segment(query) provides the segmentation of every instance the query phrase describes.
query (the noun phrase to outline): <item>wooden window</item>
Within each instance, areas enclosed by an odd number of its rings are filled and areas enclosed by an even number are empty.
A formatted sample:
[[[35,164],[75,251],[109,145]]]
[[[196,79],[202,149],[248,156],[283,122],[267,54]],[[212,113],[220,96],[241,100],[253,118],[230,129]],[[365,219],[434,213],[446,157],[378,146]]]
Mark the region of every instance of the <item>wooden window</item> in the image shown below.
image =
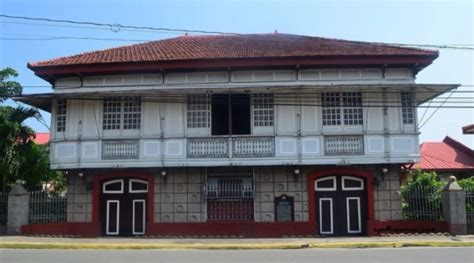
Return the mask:
[[[111,97],[104,100],[103,111],[103,130],[140,129],[141,121],[141,97]]]
[[[363,123],[362,95],[360,92],[347,92],[337,93],[332,92],[328,93],[321,93],[323,125],[362,125]]]
[[[321,94],[322,104],[322,109],[323,125],[340,125],[341,123],[341,117],[340,100],[339,93],[323,93]]]
[[[209,95],[205,94],[197,94],[193,95],[188,95],[187,100],[187,128],[210,128],[210,109],[211,107]]]
[[[67,100],[63,99],[59,99],[58,101],[57,99],[56,112],[56,131],[59,132],[64,132],[66,129],[66,124],[67,104]]]
[[[253,111],[254,127],[259,127],[274,126],[274,101],[273,94],[253,94],[252,98],[253,106]]]
[[[208,178],[206,188],[207,206],[207,217],[209,221],[232,221],[253,220],[254,216],[254,190],[253,179],[250,177],[231,178],[223,177],[218,178]]]
[[[403,124],[414,124],[414,117],[413,98],[413,94],[410,92],[401,92],[402,115]]]

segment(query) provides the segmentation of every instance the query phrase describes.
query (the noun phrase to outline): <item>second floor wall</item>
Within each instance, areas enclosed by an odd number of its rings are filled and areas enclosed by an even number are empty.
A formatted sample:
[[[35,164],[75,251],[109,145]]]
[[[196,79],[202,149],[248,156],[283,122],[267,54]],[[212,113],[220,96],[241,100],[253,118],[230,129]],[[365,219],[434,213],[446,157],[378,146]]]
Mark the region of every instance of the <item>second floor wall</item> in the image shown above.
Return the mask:
[[[183,138],[237,135],[293,136],[297,135],[380,134],[417,134],[416,109],[411,91],[385,91],[373,90],[352,90],[324,92],[276,93],[246,93],[242,92],[213,94],[199,93],[195,94],[151,96],[110,96],[98,98],[79,98],[59,99],[53,100],[52,115],[53,141],[136,138]]]

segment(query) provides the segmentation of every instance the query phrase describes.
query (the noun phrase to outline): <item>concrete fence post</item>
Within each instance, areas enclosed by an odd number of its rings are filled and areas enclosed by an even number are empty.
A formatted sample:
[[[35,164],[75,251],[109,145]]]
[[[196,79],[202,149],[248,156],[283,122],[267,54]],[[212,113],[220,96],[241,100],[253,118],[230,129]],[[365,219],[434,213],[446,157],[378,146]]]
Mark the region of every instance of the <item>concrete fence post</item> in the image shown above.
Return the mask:
[[[463,235],[467,234],[466,212],[465,199],[465,193],[463,189],[458,184],[455,177],[451,176],[448,182],[442,191],[442,196],[443,214],[445,218],[449,225],[449,230],[451,234],[456,235]]]
[[[29,218],[29,201],[30,197],[29,194],[21,184],[22,183],[18,182],[9,193],[8,202],[7,230],[7,235],[17,235],[21,234],[21,225],[28,224]]]

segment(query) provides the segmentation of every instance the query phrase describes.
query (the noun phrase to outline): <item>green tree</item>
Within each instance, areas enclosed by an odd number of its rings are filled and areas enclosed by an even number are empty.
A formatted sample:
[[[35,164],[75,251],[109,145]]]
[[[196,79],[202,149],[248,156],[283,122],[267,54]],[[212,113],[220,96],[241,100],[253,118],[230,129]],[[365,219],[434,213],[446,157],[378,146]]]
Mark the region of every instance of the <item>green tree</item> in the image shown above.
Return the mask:
[[[418,169],[411,172],[413,175],[413,181],[401,187],[401,192],[403,201],[402,205],[403,211],[403,218],[411,220],[437,220],[441,219],[439,213],[441,213],[441,191],[444,184],[438,177],[435,172],[426,172]]]
[[[10,79],[10,78],[14,78],[18,76],[18,73],[13,69],[9,67],[0,70],[0,102],[2,102],[8,98],[12,96],[19,95],[22,93],[22,87],[18,82],[11,80]]]
[[[24,121],[29,118],[38,116],[37,110],[20,107],[15,108],[7,106],[0,107],[0,156],[3,156],[0,160],[0,191],[6,191],[8,185],[12,180],[16,180],[18,170],[21,164],[20,153],[20,148],[25,147],[29,144],[31,144],[35,134],[31,128],[23,124]]]

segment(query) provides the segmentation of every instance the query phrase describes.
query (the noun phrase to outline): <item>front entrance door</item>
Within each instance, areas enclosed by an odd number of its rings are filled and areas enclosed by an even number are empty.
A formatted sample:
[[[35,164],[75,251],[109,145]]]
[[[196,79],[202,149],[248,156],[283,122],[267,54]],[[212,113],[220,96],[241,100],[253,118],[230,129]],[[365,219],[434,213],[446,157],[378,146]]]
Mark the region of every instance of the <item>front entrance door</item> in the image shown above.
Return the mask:
[[[146,180],[136,179],[124,178],[122,179],[115,179],[103,182],[101,189],[101,212],[102,234],[109,236],[136,236],[145,234],[147,213],[146,209],[148,188],[148,184]]]
[[[328,176],[315,180],[315,197],[316,219],[318,223],[318,231],[321,236],[342,236],[365,235],[367,231],[367,207],[366,184],[364,179],[352,176]]]

